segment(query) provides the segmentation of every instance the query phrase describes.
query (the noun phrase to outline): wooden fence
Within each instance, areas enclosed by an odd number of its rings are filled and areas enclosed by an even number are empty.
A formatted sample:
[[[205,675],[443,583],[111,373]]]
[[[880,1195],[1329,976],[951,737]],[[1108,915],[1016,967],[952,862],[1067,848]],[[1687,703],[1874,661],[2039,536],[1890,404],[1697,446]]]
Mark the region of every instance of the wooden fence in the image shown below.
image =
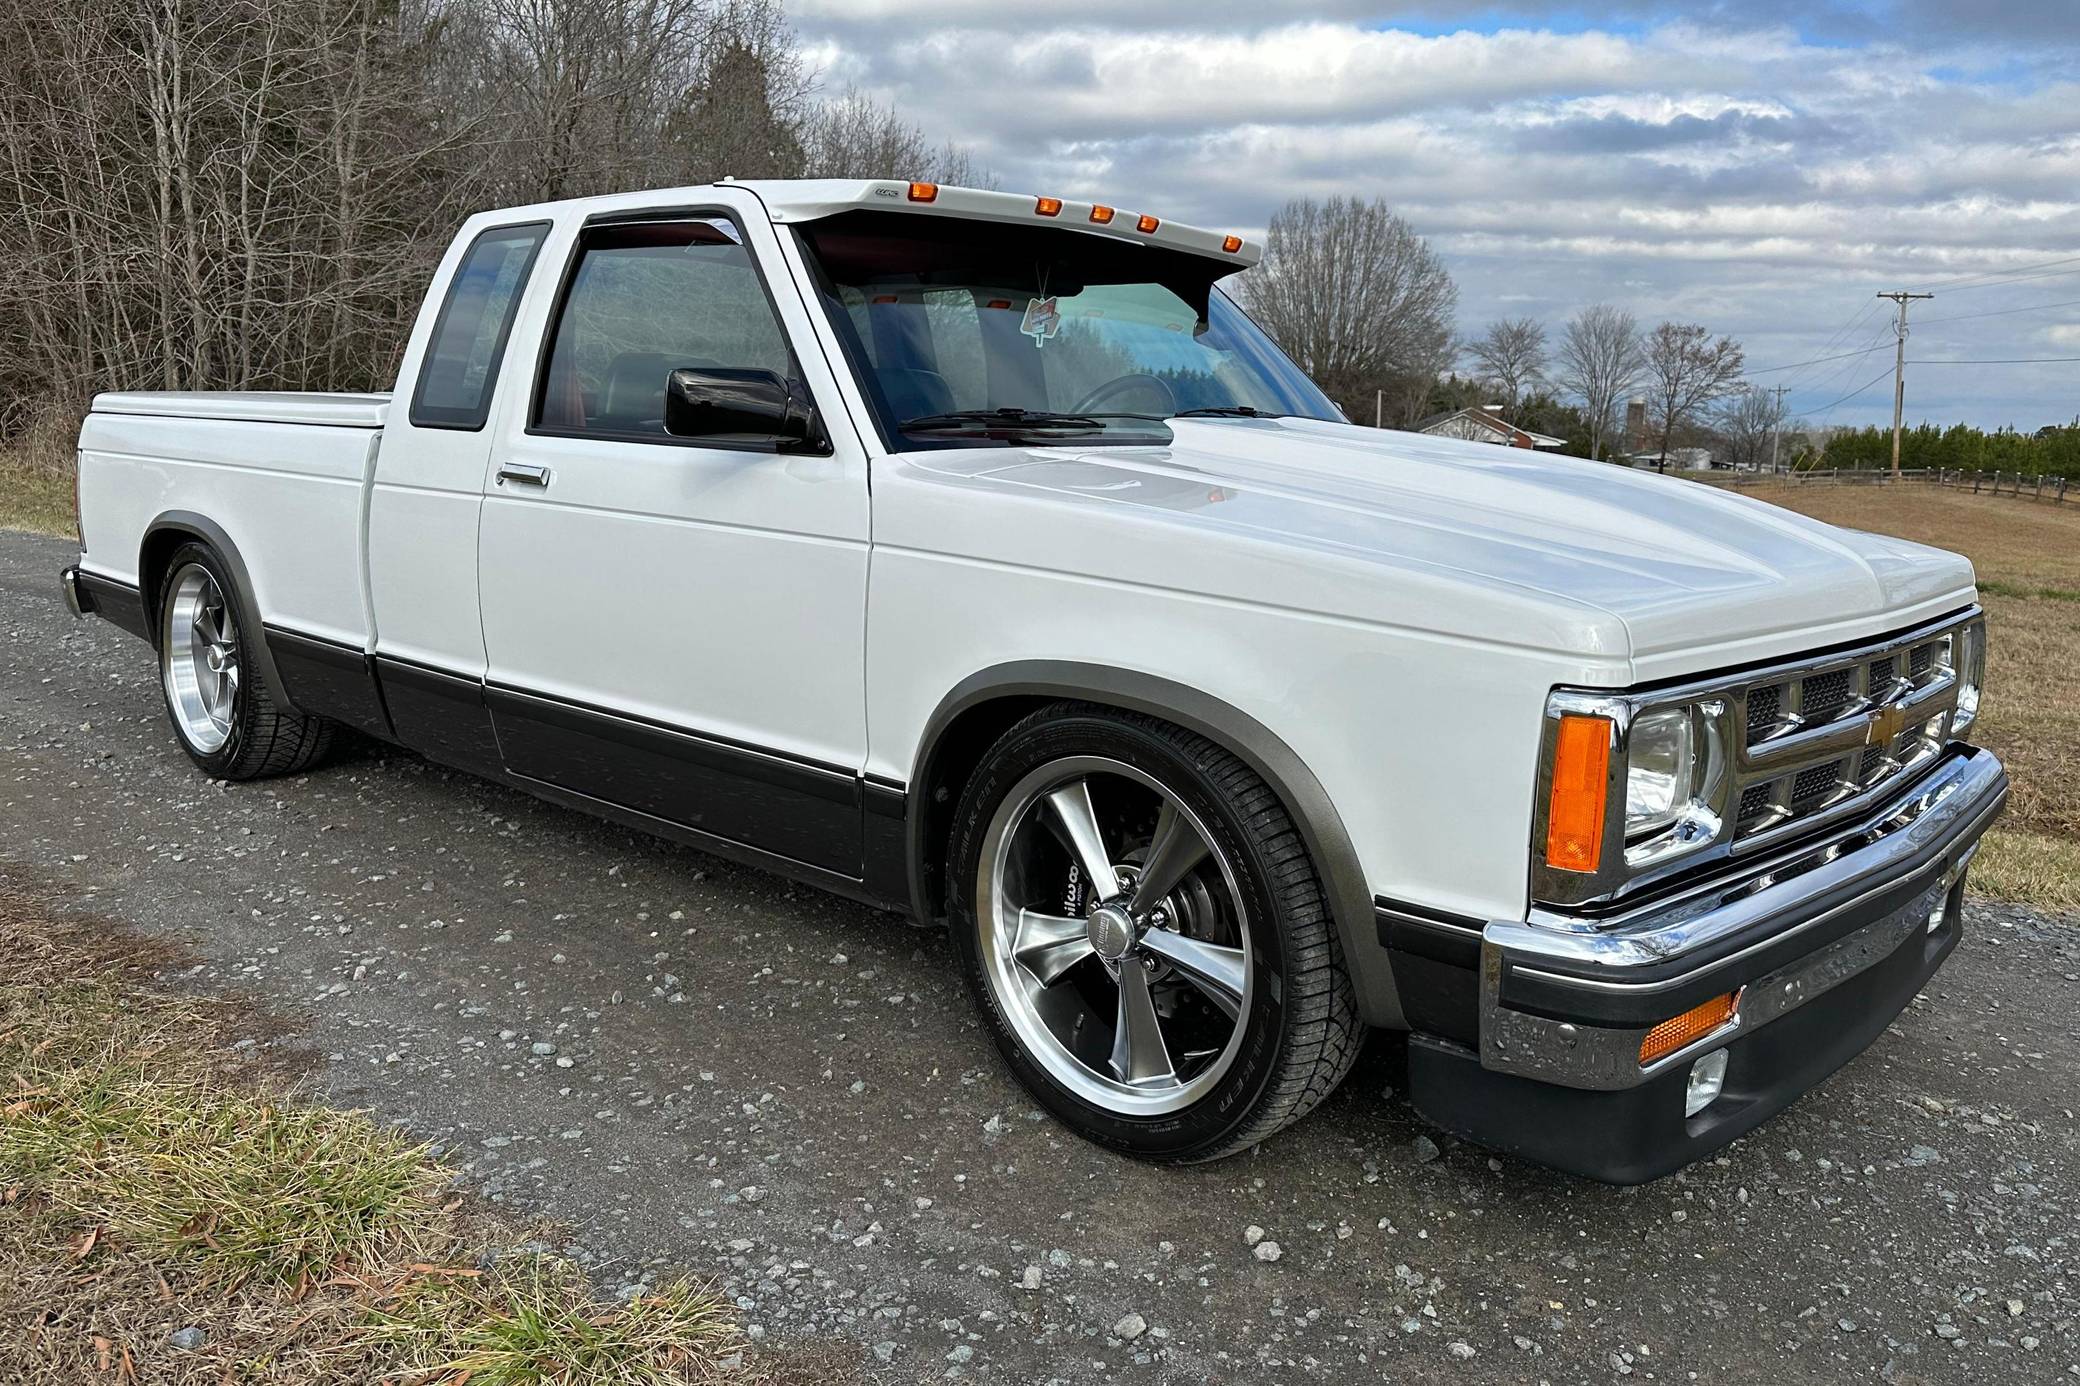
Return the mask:
[[[2068,477],[2028,476],[2018,473],[1971,471],[1938,471],[1936,475],[1937,484],[1959,489],[1968,489],[1974,494],[2006,495],[2061,504],[2065,503],[2070,481]]]
[[[1979,494],[2015,497],[2064,504],[2070,488],[2080,505],[2080,486],[2071,486],[2071,478],[1998,471],[1975,471],[1956,469],[1908,468],[1897,474],[1901,483],[1932,484]],[[1877,486],[1893,484],[1894,478],[1889,469],[1855,469],[1827,468],[1748,473],[1673,473],[1715,485],[1741,489],[1758,486],[1824,484]]]

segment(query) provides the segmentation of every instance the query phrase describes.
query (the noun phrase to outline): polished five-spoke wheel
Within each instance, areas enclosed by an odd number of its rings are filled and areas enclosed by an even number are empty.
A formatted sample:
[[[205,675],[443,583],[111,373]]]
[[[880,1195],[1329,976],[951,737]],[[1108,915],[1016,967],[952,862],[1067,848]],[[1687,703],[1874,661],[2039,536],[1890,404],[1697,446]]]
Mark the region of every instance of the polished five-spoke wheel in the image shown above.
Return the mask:
[[[1015,1072],[1042,1102],[1086,1137],[1146,1157],[1174,1160],[1210,1159],[1261,1139],[1306,1111],[1338,1082],[1355,1056],[1360,1029],[1320,882],[1282,803],[1249,767],[1206,739],[1153,718],[1061,703],[1027,717],[1004,733],[968,782],[954,823],[949,894],[955,930],[983,1014]]]
[[[1065,1086],[1114,1111],[1155,1114],[1187,1105],[1221,1078],[1239,1041],[1250,984],[1250,947],[1244,910],[1231,866],[1209,840],[1208,831],[1176,794],[1140,769],[1101,757],[1067,757],[1037,767],[1003,800],[992,822],[985,850],[987,877],[978,924],[990,981],[999,1004],[1035,1057]]]
[[[205,755],[221,749],[231,737],[241,676],[236,627],[220,587],[207,569],[198,563],[189,563],[172,575],[168,591],[162,647],[162,675],[169,706],[185,740],[196,751]]]
[[[276,696],[253,653],[263,638],[258,628],[241,630],[240,607],[231,576],[234,571],[212,547],[198,541],[177,547],[160,570],[154,610],[162,688],[169,715],[185,752],[207,773],[221,779],[244,780],[305,770],[323,758],[332,743],[334,724],[296,711]]]

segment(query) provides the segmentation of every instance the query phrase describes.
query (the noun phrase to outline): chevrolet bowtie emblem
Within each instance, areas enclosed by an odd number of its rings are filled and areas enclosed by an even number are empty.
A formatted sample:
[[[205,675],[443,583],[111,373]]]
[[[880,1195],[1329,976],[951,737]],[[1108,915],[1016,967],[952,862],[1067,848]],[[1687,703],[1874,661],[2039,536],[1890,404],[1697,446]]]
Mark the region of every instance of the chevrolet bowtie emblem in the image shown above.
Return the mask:
[[[1889,746],[1900,733],[1905,730],[1909,719],[1909,706],[1904,700],[1874,709],[1869,715],[1865,744],[1869,746]]]

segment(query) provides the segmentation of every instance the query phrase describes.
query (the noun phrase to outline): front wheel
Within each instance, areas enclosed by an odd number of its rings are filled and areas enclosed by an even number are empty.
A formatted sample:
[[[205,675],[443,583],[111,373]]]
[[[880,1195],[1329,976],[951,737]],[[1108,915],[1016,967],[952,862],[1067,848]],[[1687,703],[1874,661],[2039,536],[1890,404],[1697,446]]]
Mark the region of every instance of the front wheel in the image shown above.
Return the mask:
[[[162,689],[172,724],[185,752],[208,774],[225,780],[245,780],[303,771],[319,761],[331,746],[334,724],[281,707],[255,671],[249,644],[255,633],[241,631],[234,605],[226,599],[230,587],[220,559],[205,545],[190,542],[171,557],[161,592],[157,626]]]
[[[1035,713],[1004,734],[970,780],[955,820],[950,895],[956,936],[980,1010],[1017,1077],[1052,1111],[1086,1138],[1146,1158],[1181,1162],[1216,1158],[1260,1141],[1308,1111],[1338,1084],[1356,1058],[1362,1032],[1323,889],[1298,833],[1275,793],[1242,762],[1209,740],[1154,719],[1062,703]]]

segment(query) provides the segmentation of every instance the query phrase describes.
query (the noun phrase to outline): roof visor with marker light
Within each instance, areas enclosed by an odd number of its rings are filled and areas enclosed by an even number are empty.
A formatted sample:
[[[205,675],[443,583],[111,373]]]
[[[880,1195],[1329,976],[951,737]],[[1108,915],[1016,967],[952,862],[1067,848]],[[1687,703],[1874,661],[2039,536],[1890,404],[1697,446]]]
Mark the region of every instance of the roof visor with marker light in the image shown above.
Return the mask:
[[[1240,267],[1254,266],[1262,258],[1263,246],[1240,235],[1201,228],[1104,204],[957,186],[925,181],[798,183],[784,196],[770,197],[773,220],[783,224],[808,221],[847,210],[866,207],[936,213],[1016,224],[1056,224],[1127,240],[1141,240],[1230,261]]]
[[[1984,678],[1986,625],[1976,610],[1869,644],[1665,690],[1633,693],[1556,688],[1547,700],[1531,857],[1534,901],[1546,906],[1593,906],[1712,860],[1766,846],[1854,815],[1919,778],[1976,720]]]

